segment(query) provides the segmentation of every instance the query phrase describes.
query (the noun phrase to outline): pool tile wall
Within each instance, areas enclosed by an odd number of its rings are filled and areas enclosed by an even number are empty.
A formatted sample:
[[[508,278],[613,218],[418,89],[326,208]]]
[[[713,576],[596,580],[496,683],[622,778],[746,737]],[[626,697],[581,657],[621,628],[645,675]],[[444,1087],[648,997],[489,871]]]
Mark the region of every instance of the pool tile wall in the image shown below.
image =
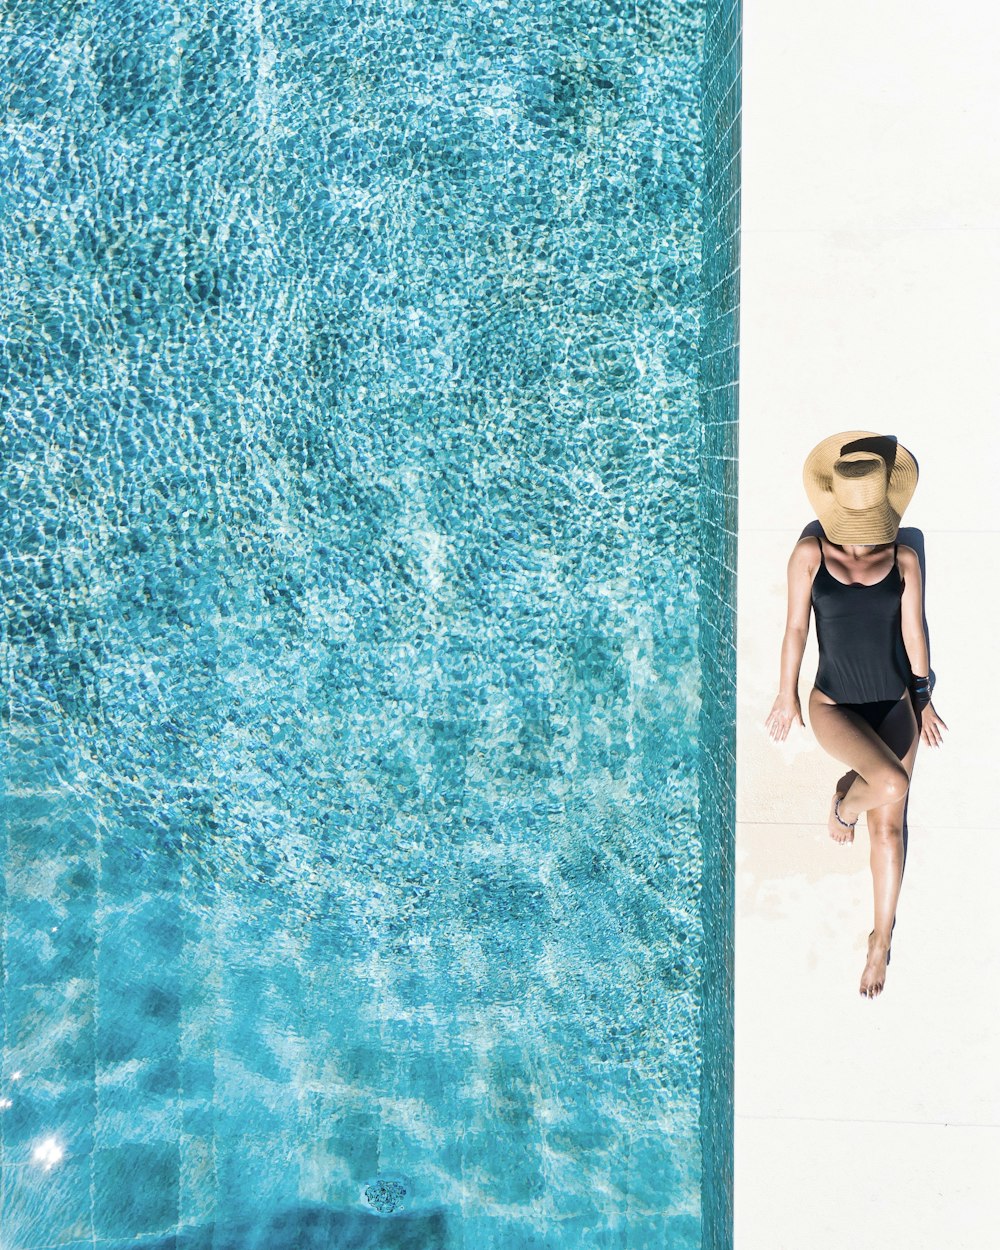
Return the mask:
[[[740,130],[741,98],[742,6],[739,0],[712,0],[707,4],[702,103],[705,161],[703,262],[704,304],[700,343],[700,372],[703,408],[699,630],[702,701],[699,731],[703,870],[702,915],[705,955],[701,1029],[702,1047],[701,1117],[703,1246],[708,1250],[724,1250],[732,1244],[733,1192],[733,1027],[735,827],[736,580],[738,428]]]
[[[685,0],[627,9],[599,0],[521,6],[445,3],[25,3],[3,17],[0,240],[4,270],[2,400],[3,964],[0,1177],[4,1235],[22,1250],[129,1244],[283,1249],[336,1244],[492,1249],[724,1245],[725,1186],[726,970],[716,938],[725,906],[726,705],[725,696],[725,559],[719,559],[724,371],[708,242],[723,219],[702,130],[717,75],[707,71],[706,6]]]

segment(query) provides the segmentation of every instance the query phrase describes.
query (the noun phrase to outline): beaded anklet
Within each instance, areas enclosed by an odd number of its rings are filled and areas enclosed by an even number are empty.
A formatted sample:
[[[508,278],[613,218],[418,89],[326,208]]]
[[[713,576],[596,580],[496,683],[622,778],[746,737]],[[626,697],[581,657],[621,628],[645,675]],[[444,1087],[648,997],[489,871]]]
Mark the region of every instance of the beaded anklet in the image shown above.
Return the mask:
[[[852,822],[849,823],[840,818],[839,813],[839,806],[841,799],[846,796],[838,796],[835,802],[834,813],[837,820],[843,827],[854,830],[857,822],[857,818]]]

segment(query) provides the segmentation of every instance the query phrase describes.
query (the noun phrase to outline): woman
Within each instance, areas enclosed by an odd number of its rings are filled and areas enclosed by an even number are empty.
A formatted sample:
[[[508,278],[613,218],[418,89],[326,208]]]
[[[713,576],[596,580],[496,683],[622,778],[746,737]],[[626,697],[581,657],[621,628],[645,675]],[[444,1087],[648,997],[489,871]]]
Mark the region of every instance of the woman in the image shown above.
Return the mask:
[[[874,999],[884,987],[904,860],[903,827],[906,798],[919,740],[937,748],[947,727],[932,706],[928,644],[923,625],[921,570],[916,551],[897,542],[900,520],[917,484],[918,470],[914,457],[892,437],[854,430],[824,439],[808,456],[803,471],[804,484],[824,534],[800,538],[789,559],[787,620],[781,653],[780,691],[765,722],[773,741],[785,740],[793,721],[804,727],[798,693],[799,672],[808,633],[811,607],[815,609],[820,660],[816,680],[809,696],[810,724],[821,747],[849,769],[837,783],[828,815],[828,832],[838,844],[853,842],[857,817],[866,812],[874,890],[874,924],[860,986],[861,995]]]

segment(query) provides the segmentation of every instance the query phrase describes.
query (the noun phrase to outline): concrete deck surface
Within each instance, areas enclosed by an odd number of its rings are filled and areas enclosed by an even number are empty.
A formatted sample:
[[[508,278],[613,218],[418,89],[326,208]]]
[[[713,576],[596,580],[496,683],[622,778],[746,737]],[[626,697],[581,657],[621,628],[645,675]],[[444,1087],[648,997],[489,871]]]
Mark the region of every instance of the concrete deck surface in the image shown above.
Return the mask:
[[[1000,179],[995,66],[1000,58],[1000,10],[972,0],[852,0],[835,8],[773,0],[744,6],[742,157],[736,1044],[736,1250],[993,1250],[1000,1242],[1000,888],[993,640],[1000,607],[993,553],[1000,501],[1000,447],[994,367],[1000,327]],[[920,529],[926,548],[926,605],[937,710],[950,727],[942,749],[918,748],[908,810],[909,850],[885,992],[869,1003],[857,991],[873,912],[864,817],[852,847],[835,844],[824,831],[833,782],[845,771],[818,747],[808,726],[807,702],[817,663],[814,627],[802,666],[800,692],[806,724],[781,745],[770,743],[763,724],[777,691],[789,553],[811,514],[801,482],[801,462],[821,437],[853,427],[895,434],[918,458],[921,480],[902,524]]]

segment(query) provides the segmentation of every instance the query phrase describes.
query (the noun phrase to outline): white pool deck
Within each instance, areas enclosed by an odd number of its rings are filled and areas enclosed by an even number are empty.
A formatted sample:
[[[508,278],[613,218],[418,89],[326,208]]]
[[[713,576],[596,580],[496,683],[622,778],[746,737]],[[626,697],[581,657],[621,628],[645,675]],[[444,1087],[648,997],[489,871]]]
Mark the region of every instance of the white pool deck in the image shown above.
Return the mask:
[[[995,635],[1000,603],[993,547],[1000,517],[1000,161],[1000,113],[995,68],[1000,59],[1000,9],[981,0],[851,0],[834,8],[788,0],[744,0],[743,39],[736,1001],[736,1250],[994,1250],[1000,1243],[1000,776],[995,709],[1000,691]],[[824,830],[832,782],[843,772],[801,727],[781,746],[770,743],[763,724],[777,690],[788,554],[811,513],[801,485],[801,461],[822,436],[852,427],[896,434],[918,458],[922,476],[903,524],[921,529],[926,543],[926,604],[938,711],[951,728],[942,749],[919,747],[910,794],[909,851],[885,993],[871,1002],[856,992],[872,915],[868,844],[862,818],[853,847],[835,845]],[[814,631],[803,662],[800,689],[804,710],[817,666]]]

